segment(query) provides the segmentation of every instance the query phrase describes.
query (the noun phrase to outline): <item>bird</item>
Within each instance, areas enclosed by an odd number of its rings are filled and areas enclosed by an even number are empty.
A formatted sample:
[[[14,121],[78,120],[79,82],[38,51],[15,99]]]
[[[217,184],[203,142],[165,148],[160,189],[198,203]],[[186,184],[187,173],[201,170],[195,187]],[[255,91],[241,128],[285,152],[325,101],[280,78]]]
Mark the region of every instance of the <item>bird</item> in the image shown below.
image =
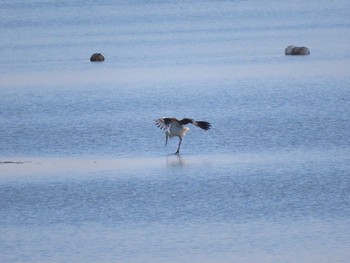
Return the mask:
[[[165,145],[167,145],[168,139],[176,136],[179,137],[179,142],[176,153],[175,154],[179,155],[181,143],[183,138],[189,130],[189,128],[183,126],[188,124],[192,124],[206,131],[210,129],[211,128],[211,124],[209,122],[205,121],[194,121],[196,120],[190,118],[186,118],[179,120],[175,118],[163,117],[164,118],[160,118],[155,121],[156,125],[161,129],[165,131],[166,136],[166,140]]]

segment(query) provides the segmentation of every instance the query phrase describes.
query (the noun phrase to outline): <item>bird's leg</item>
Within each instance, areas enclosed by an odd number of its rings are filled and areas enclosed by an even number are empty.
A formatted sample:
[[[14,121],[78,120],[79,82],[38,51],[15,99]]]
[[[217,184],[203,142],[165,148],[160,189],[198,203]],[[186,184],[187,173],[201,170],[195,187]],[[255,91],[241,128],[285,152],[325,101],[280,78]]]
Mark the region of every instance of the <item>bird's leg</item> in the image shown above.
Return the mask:
[[[167,145],[168,139],[168,134],[166,132],[166,140],[165,145]]]
[[[175,154],[179,155],[180,146],[181,146],[182,139],[183,138],[179,137],[179,142],[177,150],[175,153]]]

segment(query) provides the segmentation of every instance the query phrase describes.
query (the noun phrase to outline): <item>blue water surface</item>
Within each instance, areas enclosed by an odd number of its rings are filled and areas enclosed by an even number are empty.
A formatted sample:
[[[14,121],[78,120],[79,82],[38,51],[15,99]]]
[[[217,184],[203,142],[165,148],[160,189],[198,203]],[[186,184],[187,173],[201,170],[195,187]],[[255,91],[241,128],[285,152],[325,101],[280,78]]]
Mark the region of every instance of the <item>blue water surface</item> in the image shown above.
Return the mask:
[[[0,77],[0,262],[342,262],[347,262],[350,255],[350,73],[349,42],[350,38],[349,1],[344,1],[219,1],[39,1],[1,1],[0,6],[1,58]],[[173,137],[165,147],[165,135],[154,123],[157,118],[165,116],[209,121],[213,128],[207,132],[192,126],[183,141],[180,156],[174,155],[179,140]],[[284,49],[291,44],[310,47],[311,55],[298,57],[284,56]],[[89,58],[94,52],[102,52],[106,59],[103,63],[90,63]]]

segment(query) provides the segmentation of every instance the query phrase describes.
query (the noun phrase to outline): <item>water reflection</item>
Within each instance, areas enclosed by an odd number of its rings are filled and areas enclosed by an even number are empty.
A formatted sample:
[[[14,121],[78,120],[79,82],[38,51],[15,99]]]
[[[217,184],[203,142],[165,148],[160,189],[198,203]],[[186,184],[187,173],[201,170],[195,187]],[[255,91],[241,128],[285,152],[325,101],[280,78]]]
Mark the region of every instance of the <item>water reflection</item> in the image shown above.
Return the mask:
[[[175,167],[175,168],[179,167],[183,167],[185,164],[185,162],[182,156],[181,155],[177,155],[171,154],[172,155],[167,155],[166,161],[166,165],[168,168],[172,168]]]

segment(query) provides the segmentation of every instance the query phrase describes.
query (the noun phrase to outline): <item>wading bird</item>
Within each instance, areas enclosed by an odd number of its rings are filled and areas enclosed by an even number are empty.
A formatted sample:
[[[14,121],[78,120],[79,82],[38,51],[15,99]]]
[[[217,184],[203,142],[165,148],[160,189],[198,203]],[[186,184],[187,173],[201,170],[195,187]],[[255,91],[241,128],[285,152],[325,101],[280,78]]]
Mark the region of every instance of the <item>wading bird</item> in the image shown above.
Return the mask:
[[[177,150],[174,154],[179,154],[180,147],[181,145],[182,139],[189,130],[189,128],[183,126],[190,123],[204,130],[208,130],[211,128],[211,124],[209,122],[203,121],[195,121],[192,119],[186,118],[179,120],[175,118],[167,118],[163,117],[155,121],[156,125],[161,129],[165,131],[166,137],[166,143],[164,144],[167,144],[168,138],[171,138],[176,136],[179,137],[179,142]]]

